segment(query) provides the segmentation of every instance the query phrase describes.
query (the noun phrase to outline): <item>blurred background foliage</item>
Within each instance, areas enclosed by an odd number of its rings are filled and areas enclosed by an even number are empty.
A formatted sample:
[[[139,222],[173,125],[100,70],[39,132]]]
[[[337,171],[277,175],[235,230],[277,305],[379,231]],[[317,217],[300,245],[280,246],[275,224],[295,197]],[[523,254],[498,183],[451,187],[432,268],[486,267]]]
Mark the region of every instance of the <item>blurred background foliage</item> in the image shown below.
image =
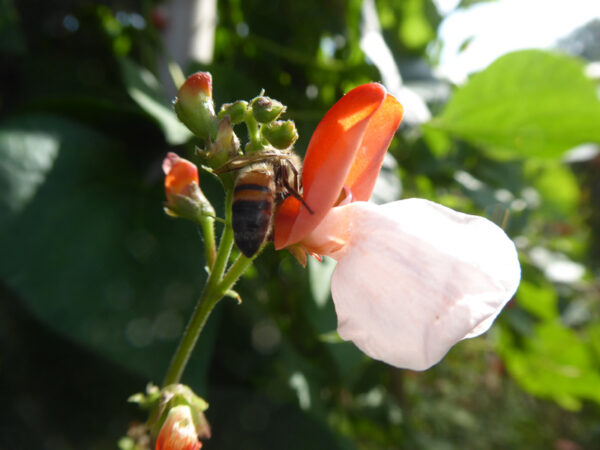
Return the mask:
[[[439,365],[424,373],[398,370],[368,359],[351,344],[331,342],[327,337],[337,326],[328,286],[332,263],[311,261],[305,271],[288,254],[268,248],[237,287],[244,302],[223,301],[211,318],[183,380],[209,401],[208,418],[215,434],[205,448],[306,449],[595,448],[600,440],[600,155],[600,107],[597,78],[588,76],[597,52],[600,25],[595,21],[562,40],[558,51],[527,50],[504,55],[459,87],[433,74],[442,45],[438,32],[443,15],[431,0],[219,1],[212,55],[203,62],[181,61],[184,74],[203,69],[213,73],[216,104],[255,97],[261,89],[288,105],[288,117],[296,121],[301,137],[296,149],[302,154],[319,117],[347,90],[366,81],[382,80],[407,106],[407,116],[390,150],[375,197],[377,201],[420,196],[466,212],[484,215],[502,225],[518,246],[524,275],[520,290],[488,334],[457,345]],[[49,449],[112,448],[131,422],[144,419],[125,399],[151,380],[159,383],[205,278],[201,237],[191,224],[170,219],[163,214],[160,162],[169,150],[192,157],[196,142],[174,118],[170,104],[175,88],[165,69],[174,52],[160,37],[172,27],[173,8],[194,2],[138,0],[100,2],[69,0],[48,2],[0,0],[0,17],[0,352],[0,447]],[[222,210],[222,192],[211,177],[203,177],[203,190]],[[378,47],[364,43],[369,30],[382,38]],[[394,63],[386,66],[378,52],[383,48]],[[457,9],[474,8],[473,0],[459,2]]]

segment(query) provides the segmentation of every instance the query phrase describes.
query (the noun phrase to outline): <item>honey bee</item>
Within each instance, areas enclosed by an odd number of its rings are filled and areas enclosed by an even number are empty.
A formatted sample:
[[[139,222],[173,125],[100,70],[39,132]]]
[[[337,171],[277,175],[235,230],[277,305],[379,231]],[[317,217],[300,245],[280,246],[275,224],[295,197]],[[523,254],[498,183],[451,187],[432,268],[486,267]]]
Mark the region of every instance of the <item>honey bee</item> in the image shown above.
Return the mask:
[[[215,170],[217,174],[235,170],[239,171],[235,183],[232,207],[232,226],[236,245],[245,256],[250,258],[258,251],[266,240],[272,238],[272,222],[279,206],[287,196],[292,196],[298,199],[309,212],[313,213],[299,193],[301,189],[300,172],[301,163],[299,157],[290,150],[267,149],[254,154],[235,157],[221,167]]]

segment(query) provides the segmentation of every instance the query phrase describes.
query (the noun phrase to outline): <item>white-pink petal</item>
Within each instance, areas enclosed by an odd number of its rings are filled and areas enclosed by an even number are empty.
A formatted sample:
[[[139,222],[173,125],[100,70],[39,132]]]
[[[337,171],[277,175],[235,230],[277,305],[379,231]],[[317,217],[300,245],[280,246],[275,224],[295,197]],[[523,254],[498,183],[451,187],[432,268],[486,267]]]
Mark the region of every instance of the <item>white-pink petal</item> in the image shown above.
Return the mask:
[[[339,261],[332,278],[332,294],[338,318],[338,332],[343,339],[352,341],[369,356],[397,367],[424,370],[439,362],[452,346],[459,341],[485,332],[504,306],[514,294],[520,281],[520,268],[515,247],[503,230],[485,218],[463,214],[429,201],[418,199],[408,199],[380,206],[362,202],[334,208],[315,231],[313,237],[322,236],[332,240],[336,230],[341,231],[340,245],[331,247],[340,249],[329,254]]]

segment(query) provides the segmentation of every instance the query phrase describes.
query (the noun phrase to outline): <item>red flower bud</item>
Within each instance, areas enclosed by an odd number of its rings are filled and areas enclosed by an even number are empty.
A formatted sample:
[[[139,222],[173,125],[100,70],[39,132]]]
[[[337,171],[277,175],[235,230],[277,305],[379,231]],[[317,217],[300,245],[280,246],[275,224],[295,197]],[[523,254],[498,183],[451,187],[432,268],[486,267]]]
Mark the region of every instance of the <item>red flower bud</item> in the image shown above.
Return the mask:
[[[196,166],[191,162],[178,156],[177,154],[170,152],[165,159],[162,167],[165,174],[165,190],[168,202],[171,203],[174,195],[184,195],[189,192],[190,186],[194,183],[199,184],[198,170]]]
[[[180,97],[189,97],[204,96],[212,98],[212,77],[210,73],[206,72],[197,72],[188,77],[184,84],[180,87],[179,94]]]
[[[156,443],[155,450],[198,450],[202,447],[202,443],[198,439],[196,428],[193,420],[191,408],[186,405],[182,405],[174,407],[170,410],[165,421],[160,430]]]
[[[198,72],[188,77],[180,89],[174,104],[174,108],[178,117],[194,134],[203,139],[214,138],[217,130],[217,118],[214,111],[214,105],[212,97],[212,78],[209,72]]]

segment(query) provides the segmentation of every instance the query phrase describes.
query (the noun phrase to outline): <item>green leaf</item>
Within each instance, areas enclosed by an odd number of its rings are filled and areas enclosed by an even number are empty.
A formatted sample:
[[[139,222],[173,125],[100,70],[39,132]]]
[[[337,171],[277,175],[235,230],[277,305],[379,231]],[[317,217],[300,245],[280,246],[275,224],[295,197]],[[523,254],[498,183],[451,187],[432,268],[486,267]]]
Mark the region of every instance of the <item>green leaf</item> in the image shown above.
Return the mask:
[[[540,157],[551,158],[558,157],[571,148],[585,142],[600,142],[600,104],[594,83],[584,75],[582,62],[572,57],[536,50],[526,50],[512,53],[501,57],[480,73],[475,75],[462,87],[457,90],[446,106],[441,116],[430,122],[430,126],[445,130],[457,137],[482,146],[508,157]]]
[[[498,0],[461,0],[457,8],[468,8],[479,3],[487,3],[496,1]]]
[[[509,372],[527,392],[542,397],[551,398],[566,409],[577,410],[581,408],[581,400],[592,400],[600,404],[600,371],[595,363],[595,358],[589,346],[572,330],[566,327],[559,322],[545,322],[535,327],[535,332],[530,336],[524,338],[523,347],[518,346],[506,329],[501,332],[501,339],[500,352]]]
[[[58,154],[58,149],[60,145],[59,138],[55,134],[37,130],[37,124],[30,122],[25,122],[20,124],[10,125],[3,125],[0,129],[0,187],[0,208],[4,213],[0,215],[0,231],[21,211],[23,210],[35,194],[38,188],[44,181],[47,174],[51,169]]]
[[[122,76],[127,88],[128,92],[133,99],[145,112],[156,120],[164,133],[166,141],[170,144],[174,145],[178,145],[188,141],[192,137],[192,133],[178,120],[173,110],[172,106],[165,101],[164,94],[158,81],[151,72],[126,58],[120,60]]]
[[[558,300],[554,287],[550,284],[539,286],[532,283],[526,280],[522,280],[517,293],[517,299],[518,303],[521,307],[540,319],[549,320],[557,318],[558,314],[557,304]]]
[[[37,317],[59,332],[155,382],[161,381],[204,278],[201,241],[197,232],[190,223],[170,219],[163,214],[161,203],[163,195],[158,182],[151,188],[139,164],[132,165],[126,152],[106,136],[72,121],[42,115],[23,118],[4,127],[9,130],[24,130],[20,140],[24,154],[44,157],[49,151],[39,143],[45,141],[55,156],[54,164],[32,199],[0,236],[0,277],[3,283],[19,295]],[[213,316],[185,375],[196,388],[203,383],[215,322]]]
[[[22,54],[25,50],[25,40],[19,24],[18,14],[13,0],[0,0],[0,9],[2,13],[0,16],[0,51],[3,52],[17,54]]]
[[[577,211],[580,197],[579,185],[573,172],[566,166],[557,164],[553,164],[544,168],[544,169],[534,181],[534,185],[543,198],[541,208],[552,214],[560,216],[570,220]]]
[[[330,301],[330,294],[331,288],[330,283],[331,277],[336,266],[335,260],[324,256],[323,261],[320,262],[313,258],[308,258],[307,266],[312,297],[313,300],[318,309],[323,309],[328,301]]]

